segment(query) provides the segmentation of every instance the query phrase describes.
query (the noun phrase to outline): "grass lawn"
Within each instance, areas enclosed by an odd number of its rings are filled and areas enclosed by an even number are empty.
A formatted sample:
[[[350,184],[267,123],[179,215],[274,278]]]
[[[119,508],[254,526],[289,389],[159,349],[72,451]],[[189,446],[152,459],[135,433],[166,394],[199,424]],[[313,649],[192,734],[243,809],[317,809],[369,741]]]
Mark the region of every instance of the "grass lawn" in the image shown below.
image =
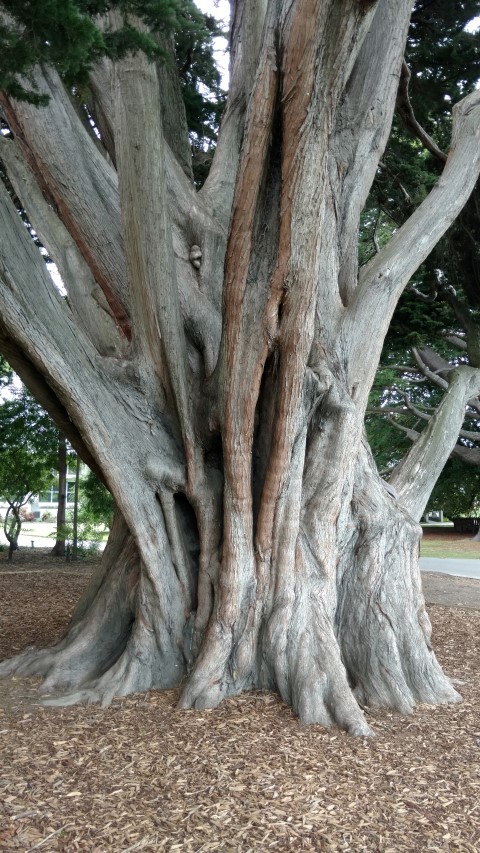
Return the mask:
[[[423,537],[421,543],[421,556],[426,557],[480,559],[480,541],[473,541],[472,535],[468,534],[462,534],[454,532],[453,527],[425,527],[423,530]]]

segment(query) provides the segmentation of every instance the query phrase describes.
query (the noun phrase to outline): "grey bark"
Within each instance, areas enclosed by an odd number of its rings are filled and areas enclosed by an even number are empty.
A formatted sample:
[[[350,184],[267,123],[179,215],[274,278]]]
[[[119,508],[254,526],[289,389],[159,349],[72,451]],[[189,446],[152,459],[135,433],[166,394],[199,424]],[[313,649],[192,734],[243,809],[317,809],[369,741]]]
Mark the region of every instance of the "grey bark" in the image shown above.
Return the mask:
[[[102,567],[76,613],[66,636],[53,650],[27,652],[0,670],[45,676],[47,688],[64,690],[55,702],[110,701],[115,694],[183,683],[181,707],[214,706],[225,696],[254,687],[276,689],[305,722],[336,723],[357,735],[370,733],[360,706],[373,703],[409,712],[416,701],[441,702],[459,700],[432,653],[418,566],[418,526],[381,483],[363,439],[364,410],[389,319],[404,285],[458,212],[478,174],[479,98],[474,94],[457,107],[452,150],[437,188],[369,265],[357,275],[356,242],[359,214],[388,137],[411,5],[409,0],[365,3],[306,0],[254,4],[236,0],[232,25],[232,87],[210,176],[198,194],[179,162],[156,69],[138,55],[101,70],[105,86],[94,89],[105,155],[96,149],[52,71],[38,72],[38,83],[52,95],[44,114],[21,104],[5,102],[19,154],[31,168],[23,185],[54,254],[60,250],[60,219],[94,279],[91,289],[68,279],[67,288],[78,292],[80,309],[58,296],[9,198],[0,194],[0,341],[6,342],[60,420],[66,413],[78,442],[101,470],[119,508]],[[95,288],[107,299],[114,350],[106,351],[96,335]],[[8,150],[11,174],[23,174]],[[45,215],[44,201],[56,203],[55,215]],[[76,313],[88,302],[83,325]]]
[[[478,369],[463,366],[455,369],[450,375],[448,390],[434,415],[430,418],[427,426],[416,439],[410,451],[393,471],[389,478],[389,483],[396,489],[401,503],[415,520],[420,521],[433,488],[456,444],[464,418],[465,407],[472,396],[480,391],[480,373]]]

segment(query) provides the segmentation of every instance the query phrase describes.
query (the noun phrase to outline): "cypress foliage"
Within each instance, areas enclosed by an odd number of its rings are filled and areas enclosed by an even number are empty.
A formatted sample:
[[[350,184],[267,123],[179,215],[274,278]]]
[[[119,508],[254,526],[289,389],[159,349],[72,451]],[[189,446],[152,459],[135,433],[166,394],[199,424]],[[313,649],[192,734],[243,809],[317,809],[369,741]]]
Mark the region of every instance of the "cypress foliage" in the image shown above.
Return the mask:
[[[143,50],[150,59],[167,61],[167,54],[154,35],[159,34],[167,36],[180,32],[183,44],[189,40],[199,44],[208,45],[216,26],[212,18],[201,13],[191,0],[89,0],[2,0],[0,7],[0,89],[8,95],[38,105],[45,104],[45,98],[35,91],[31,75],[34,65],[44,62],[54,66],[68,85],[80,85],[85,81],[92,64],[102,56],[118,59],[130,51]],[[119,9],[123,18],[123,26],[115,30],[99,31],[94,18],[114,8]],[[143,33],[132,24],[135,19],[140,19],[150,28],[152,34]],[[207,50],[207,59],[211,58],[211,52]]]

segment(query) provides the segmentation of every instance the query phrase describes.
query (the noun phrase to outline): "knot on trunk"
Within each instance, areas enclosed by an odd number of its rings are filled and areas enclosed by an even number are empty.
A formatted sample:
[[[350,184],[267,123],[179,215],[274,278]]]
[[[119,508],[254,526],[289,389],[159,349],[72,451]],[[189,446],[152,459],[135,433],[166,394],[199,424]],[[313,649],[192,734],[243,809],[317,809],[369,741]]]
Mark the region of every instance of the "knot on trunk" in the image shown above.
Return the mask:
[[[192,245],[189,252],[189,257],[190,261],[195,268],[199,269],[201,265],[202,251],[198,245]]]

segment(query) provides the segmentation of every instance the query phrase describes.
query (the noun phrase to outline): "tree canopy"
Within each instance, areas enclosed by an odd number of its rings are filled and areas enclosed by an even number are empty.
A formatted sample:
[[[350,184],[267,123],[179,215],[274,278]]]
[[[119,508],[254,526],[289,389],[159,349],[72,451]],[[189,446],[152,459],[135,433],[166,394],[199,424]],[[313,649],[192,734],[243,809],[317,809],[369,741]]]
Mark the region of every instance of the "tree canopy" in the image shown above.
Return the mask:
[[[4,521],[4,531],[10,546],[10,559],[17,545],[22,523],[20,510],[34,495],[40,493],[51,480],[53,471],[56,466],[56,457],[58,442],[58,431],[48,416],[25,389],[16,392],[12,399],[4,401],[0,406],[0,497],[9,504]]]

